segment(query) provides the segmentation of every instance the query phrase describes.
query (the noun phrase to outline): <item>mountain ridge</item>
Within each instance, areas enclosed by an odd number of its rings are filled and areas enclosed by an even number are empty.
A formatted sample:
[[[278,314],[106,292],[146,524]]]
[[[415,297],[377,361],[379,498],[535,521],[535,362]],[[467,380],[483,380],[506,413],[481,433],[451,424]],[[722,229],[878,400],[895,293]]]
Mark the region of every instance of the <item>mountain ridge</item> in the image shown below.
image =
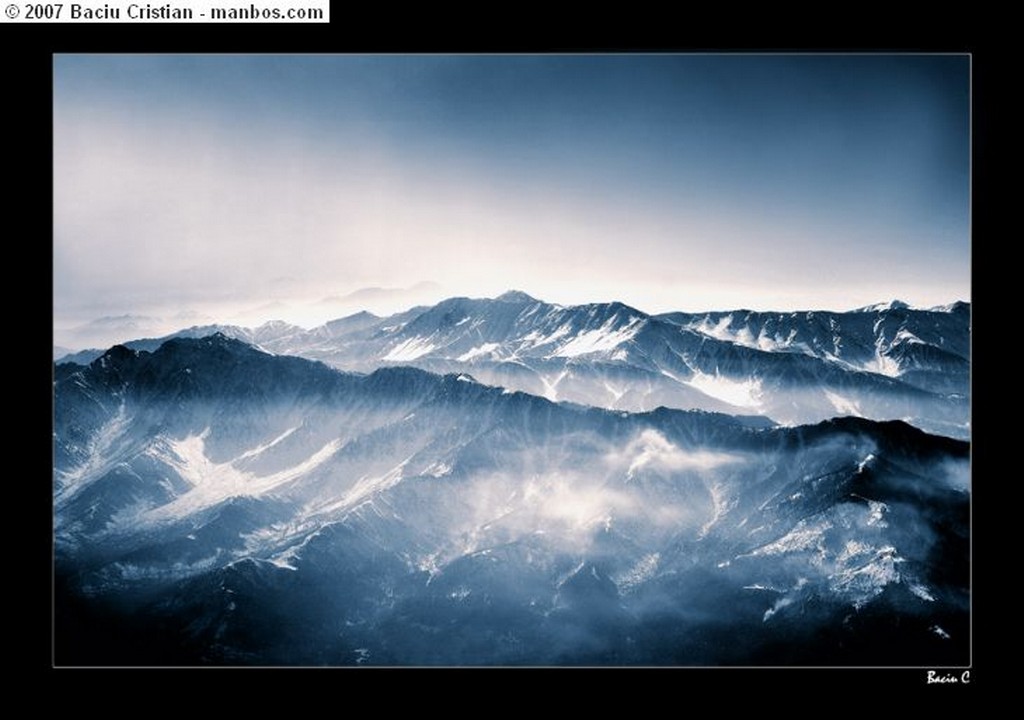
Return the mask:
[[[872,664],[891,662],[894,631],[913,660],[962,659],[966,640],[968,443],[925,433],[905,423],[842,417],[802,427],[776,427],[763,418],[658,408],[639,414],[560,402],[475,382],[464,374],[437,375],[414,367],[382,367],[369,374],[348,373],[302,358],[273,355],[225,335],[171,339],[152,352],[117,345],[87,367],[67,366],[55,386],[54,522],[58,579],[58,660],[227,664],[693,664],[746,662],[789,638],[807,606],[820,608],[812,623],[837,641],[808,646],[801,658],[845,662],[843,617],[866,608],[880,617],[865,655]],[[722,653],[660,629],[667,618],[692,634],[713,631],[701,618],[728,607],[718,620],[749,639],[748,655]],[[106,618],[95,632],[147,639],[143,647],[98,643],[78,613]],[[937,646],[932,624],[956,639]]]
[[[466,373],[486,383],[560,400],[630,411],[647,410],[661,405],[745,414],[758,413],[789,425],[817,421],[838,413],[885,419],[906,419],[928,430],[963,438],[968,435],[970,349],[969,304],[944,312],[912,310],[902,304],[869,311],[782,313],[747,311],[647,314],[618,302],[563,307],[543,302],[516,290],[494,299],[450,298],[432,306],[415,308],[383,318],[360,312],[307,331],[281,322],[248,329],[235,326],[196,326],[170,336],[198,336],[218,330],[273,352],[316,359],[345,370],[366,372],[385,364],[409,364],[437,373]],[[126,343],[138,349],[155,349],[164,338]]]

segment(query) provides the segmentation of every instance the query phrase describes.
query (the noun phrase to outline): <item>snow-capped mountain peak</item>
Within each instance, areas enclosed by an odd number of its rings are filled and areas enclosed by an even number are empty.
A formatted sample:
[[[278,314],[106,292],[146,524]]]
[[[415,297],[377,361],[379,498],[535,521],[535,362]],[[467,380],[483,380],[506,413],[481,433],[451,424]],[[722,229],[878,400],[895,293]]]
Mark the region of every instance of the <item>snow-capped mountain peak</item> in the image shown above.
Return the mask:
[[[802,427],[778,427],[763,419],[662,408],[635,414],[565,403],[485,385],[466,372],[441,375],[412,367],[382,367],[368,374],[345,373],[305,359],[266,353],[223,332],[203,338],[172,337],[151,352],[117,345],[88,366],[62,365],[54,386],[54,509],[58,654],[64,663],[344,664],[369,661],[384,664],[723,664],[756,662],[761,648],[781,648],[803,662],[829,660],[855,640],[870,662],[892,664],[892,647],[913,649],[908,661],[962,661],[967,630],[969,484],[968,443],[926,434],[904,423],[845,418]],[[652,322],[625,309],[594,306],[551,317],[550,329],[568,324],[571,343],[593,328],[635,328]],[[543,359],[568,373],[607,354]],[[936,622],[944,628],[944,656],[931,652]],[[629,377],[602,376],[616,392],[630,392]],[[706,642],[727,629],[745,642]],[[640,331],[620,344],[641,354]]]
[[[873,304],[856,309],[854,312],[880,312],[892,310],[905,310],[912,309],[910,305],[898,299],[894,299],[887,302]]]
[[[520,304],[527,304],[539,302],[537,299],[524,292],[517,290],[509,290],[494,299],[501,302]]]
[[[193,327],[173,335],[195,337],[218,331],[276,354],[304,356],[347,371],[370,372],[384,365],[411,365],[437,373],[467,373],[483,383],[563,401],[631,411],[648,410],[661,406],[739,413],[757,412],[785,424],[819,421],[837,414],[906,420],[931,431],[966,438],[970,357],[969,305],[962,303],[934,311],[910,310],[898,300],[847,313],[821,311],[780,313],[743,310],[651,315],[619,302],[564,306],[546,303],[519,291],[510,291],[494,299],[457,297],[385,317],[359,312],[307,331],[284,323],[269,323],[254,329],[226,326]],[[153,351],[163,340],[129,341],[129,347]],[[80,364],[100,355],[78,353],[70,359]],[[803,400],[796,405],[790,400],[799,387]]]

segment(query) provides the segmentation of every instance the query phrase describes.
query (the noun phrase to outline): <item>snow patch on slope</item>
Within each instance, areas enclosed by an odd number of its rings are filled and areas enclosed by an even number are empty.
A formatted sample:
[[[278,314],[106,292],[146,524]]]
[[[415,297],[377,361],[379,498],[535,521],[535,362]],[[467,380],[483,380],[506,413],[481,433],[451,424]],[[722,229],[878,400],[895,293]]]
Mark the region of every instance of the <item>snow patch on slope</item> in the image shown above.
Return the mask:
[[[919,344],[927,344],[917,336],[905,328],[901,328],[897,333],[892,344],[895,345],[900,343]]]
[[[876,350],[874,359],[864,364],[864,370],[890,377],[897,377],[901,374],[901,370],[897,361],[888,356],[887,353],[890,348],[886,348],[885,343],[885,339],[879,331],[881,320],[875,322],[874,331],[877,335],[875,346]]]
[[[659,552],[653,552],[643,556],[632,566],[624,572],[611,578],[621,591],[628,592],[655,576],[661,557]]]
[[[386,355],[382,357],[382,361],[397,362],[405,362],[414,360],[433,351],[436,347],[426,338],[417,336],[408,339],[400,343],[390,350]]]
[[[696,370],[691,380],[686,383],[705,394],[736,406],[751,408],[761,405],[762,399],[762,389],[760,380],[752,379],[741,381],[732,380],[717,373],[713,376]]]
[[[122,437],[130,422],[123,400],[115,416],[102,426],[89,443],[87,448],[88,456],[82,464],[73,470],[60,475],[61,487],[55,498],[58,502],[63,501],[100,475],[111,464],[107,456],[117,440]]]
[[[598,329],[582,332],[553,353],[552,357],[575,357],[587,354],[611,350],[635,336],[643,322],[642,318],[633,316],[626,325],[617,330],[613,330],[616,318],[611,318]]]
[[[236,460],[241,460],[250,458],[260,454],[273,447],[284,440],[301,427],[296,426],[287,430],[280,435],[268,442],[260,445],[240,455]]]
[[[457,360],[461,362],[465,362],[481,356],[491,354],[500,348],[500,343],[485,343],[485,344],[475,347],[458,357]]]
[[[404,468],[412,458],[410,457],[382,475],[372,476],[365,475],[360,477],[344,494],[340,499],[312,509],[310,515],[316,515],[329,514],[352,509],[368,500],[373,496],[395,485],[403,479]]]
[[[831,391],[825,390],[825,395],[836,411],[844,415],[858,417],[863,417],[857,402],[844,397]]]
[[[857,608],[863,607],[869,600],[881,593],[886,585],[900,581],[900,574],[896,565],[903,562],[892,546],[873,548],[856,542],[857,547],[850,548],[852,540],[836,560],[841,569],[830,577],[830,588],[834,593],[843,596]]]
[[[553,402],[558,402],[558,397],[557,386],[568,374],[568,370],[563,370],[560,374],[556,376],[554,380],[549,380],[547,376],[542,374],[538,376],[544,386],[543,397]]]
[[[178,440],[166,438],[149,449],[147,454],[173,467],[192,488],[171,502],[149,512],[147,518],[153,521],[179,518],[233,497],[261,495],[308,473],[326,461],[338,451],[342,444],[340,440],[333,440],[297,466],[264,476],[237,469],[234,465],[240,458],[222,463],[215,463],[206,456],[205,441],[210,432],[208,428],[201,433]]]
[[[542,335],[539,331],[532,331],[522,338],[524,349],[529,349],[551,344],[560,339],[567,336],[571,332],[570,324],[566,323],[559,327],[550,334],[546,336]]]
[[[769,335],[766,328],[762,327],[757,337],[754,337],[750,329],[745,326],[735,329],[731,327],[735,319],[734,314],[730,314],[713,323],[709,317],[704,317],[698,322],[691,322],[686,328],[708,337],[746,347],[769,352],[789,352],[793,350],[797,333],[796,329],[792,329],[785,338],[778,331],[773,335]]]

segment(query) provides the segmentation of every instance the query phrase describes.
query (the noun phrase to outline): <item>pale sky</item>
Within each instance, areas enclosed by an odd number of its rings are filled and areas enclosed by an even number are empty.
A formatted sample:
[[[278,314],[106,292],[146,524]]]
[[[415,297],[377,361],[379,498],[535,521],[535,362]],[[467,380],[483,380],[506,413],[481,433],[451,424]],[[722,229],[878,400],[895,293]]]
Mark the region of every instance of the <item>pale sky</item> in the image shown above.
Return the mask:
[[[720,309],[846,309],[899,297],[920,307],[969,299],[969,58],[965,56],[797,55],[234,56],[58,55],[54,61],[54,255],[55,327],[123,313],[224,320],[242,310],[311,307],[310,302],[368,287],[404,288],[425,281],[440,285],[439,295],[493,296],[514,288],[559,304],[619,300],[649,312]]]

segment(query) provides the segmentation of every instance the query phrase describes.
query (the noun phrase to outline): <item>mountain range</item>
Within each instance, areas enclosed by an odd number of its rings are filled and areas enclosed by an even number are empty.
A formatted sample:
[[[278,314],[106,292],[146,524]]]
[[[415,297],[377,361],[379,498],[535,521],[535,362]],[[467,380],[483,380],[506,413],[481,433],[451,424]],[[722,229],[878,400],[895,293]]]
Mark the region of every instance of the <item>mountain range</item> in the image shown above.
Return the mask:
[[[897,301],[844,313],[813,311],[791,313],[739,311],[650,315],[618,302],[564,307],[540,301],[515,290],[493,299],[454,298],[382,318],[363,311],[309,330],[276,320],[253,329],[226,325],[195,326],[161,338],[128,342],[130,348],[152,350],[171,337],[202,337],[218,331],[271,352],[320,360],[342,370],[366,373],[383,366],[411,366],[437,373],[468,373],[482,382],[551,399],[633,412],[665,407],[761,415],[788,426],[816,422],[840,415],[882,420],[901,419],[926,431],[964,439],[969,437],[970,305],[962,302],[928,310],[915,310]],[[62,361],[88,363],[102,351],[86,351],[64,357]]]
[[[193,328],[175,337],[116,345],[85,364],[59,362],[54,369],[55,658],[58,664],[469,665],[967,664],[970,638],[970,445],[899,420],[854,416],[905,412],[915,424],[966,433],[969,305],[925,312],[895,306],[844,313],[727,313],[648,315],[618,303],[563,308],[511,292],[492,301],[457,298],[385,318],[360,313],[311,330],[273,323],[253,330]],[[859,412],[836,412],[830,392]],[[822,394],[834,409],[826,420],[816,404]]]

